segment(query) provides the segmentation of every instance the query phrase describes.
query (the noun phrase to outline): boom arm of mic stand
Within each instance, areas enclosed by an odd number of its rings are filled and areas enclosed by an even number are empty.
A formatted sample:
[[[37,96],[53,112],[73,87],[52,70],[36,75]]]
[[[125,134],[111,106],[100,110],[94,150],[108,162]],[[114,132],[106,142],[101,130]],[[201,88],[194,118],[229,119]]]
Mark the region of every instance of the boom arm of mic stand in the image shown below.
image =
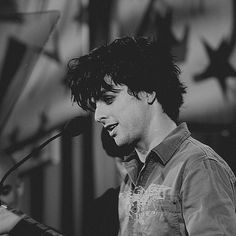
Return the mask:
[[[8,170],[1,180],[0,185],[0,195],[2,192],[2,190],[5,179],[7,178],[9,174],[19,167],[21,165],[35,154],[42,149],[49,143],[55,139],[59,137],[64,133],[61,132],[57,134],[44,142],[39,146],[36,148],[34,148],[32,152],[25,157],[20,161],[16,163],[13,167]],[[0,200],[0,204],[1,206],[1,202]]]

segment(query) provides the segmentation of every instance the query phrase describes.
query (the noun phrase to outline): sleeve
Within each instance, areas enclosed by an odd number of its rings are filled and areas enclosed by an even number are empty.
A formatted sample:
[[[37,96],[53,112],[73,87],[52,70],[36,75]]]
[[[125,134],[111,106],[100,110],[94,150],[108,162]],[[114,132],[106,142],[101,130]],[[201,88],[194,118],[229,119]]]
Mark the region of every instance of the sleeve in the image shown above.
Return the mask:
[[[28,216],[26,216],[21,220],[19,221],[13,229],[9,232],[9,236],[33,236],[64,236],[56,230],[52,228],[42,224],[36,221]]]
[[[186,170],[183,180],[181,191],[183,214],[187,231],[189,236],[205,236],[236,235],[236,224],[235,201],[235,180],[225,167],[220,163],[213,159],[206,159],[196,163]]]

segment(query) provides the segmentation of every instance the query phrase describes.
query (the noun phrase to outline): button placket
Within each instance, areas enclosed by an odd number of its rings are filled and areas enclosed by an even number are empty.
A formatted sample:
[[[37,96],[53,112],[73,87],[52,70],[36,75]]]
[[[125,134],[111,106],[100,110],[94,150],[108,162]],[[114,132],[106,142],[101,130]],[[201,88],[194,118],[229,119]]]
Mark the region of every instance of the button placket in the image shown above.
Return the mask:
[[[154,159],[152,155],[151,155],[149,159],[148,159],[146,164],[145,164],[141,170],[137,179],[137,186],[140,186],[145,187],[146,184],[149,177],[151,173],[154,168]]]

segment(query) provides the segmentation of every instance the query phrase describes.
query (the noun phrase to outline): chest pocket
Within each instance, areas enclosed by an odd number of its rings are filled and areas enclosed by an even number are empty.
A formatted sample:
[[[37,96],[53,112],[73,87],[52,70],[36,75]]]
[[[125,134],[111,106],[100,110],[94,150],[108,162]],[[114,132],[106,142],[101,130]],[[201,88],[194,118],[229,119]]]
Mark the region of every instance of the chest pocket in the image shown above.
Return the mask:
[[[136,216],[134,220],[135,227],[132,228],[135,230],[134,235],[145,235],[150,236],[159,235],[157,236],[181,235],[180,230],[181,218],[181,205],[178,196],[171,194],[171,190],[169,187],[152,185],[147,190],[143,192],[135,202],[137,207],[137,212]]]

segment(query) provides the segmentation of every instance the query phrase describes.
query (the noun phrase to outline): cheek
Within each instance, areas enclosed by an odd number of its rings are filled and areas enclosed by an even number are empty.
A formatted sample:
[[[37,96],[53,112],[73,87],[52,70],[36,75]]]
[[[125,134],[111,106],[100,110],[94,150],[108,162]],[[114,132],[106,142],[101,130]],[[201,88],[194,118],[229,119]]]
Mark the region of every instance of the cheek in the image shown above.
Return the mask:
[[[142,125],[145,119],[145,114],[144,116],[145,112],[143,111],[138,110],[140,109],[131,109],[131,110],[128,117],[126,118],[130,121],[128,122],[134,126],[139,126]],[[137,128],[139,127],[135,127]]]
[[[138,116],[134,116],[130,115],[122,122],[120,127],[121,129],[121,133],[131,139],[136,138],[136,137],[141,135],[143,131],[143,122],[142,118]]]
[[[137,126],[142,126],[143,123],[145,119],[146,108],[144,104],[140,101],[137,101],[136,98],[131,98],[131,99],[122,103],[122,106],[120,106],[113,113],[120,123],[122,127],[127,129],[138,128]]]
[[[9,194],[5,196],[1,196],[1,200],[7,204],[11,204],[13,202],[15,197],[13,192],[9,193]]]

